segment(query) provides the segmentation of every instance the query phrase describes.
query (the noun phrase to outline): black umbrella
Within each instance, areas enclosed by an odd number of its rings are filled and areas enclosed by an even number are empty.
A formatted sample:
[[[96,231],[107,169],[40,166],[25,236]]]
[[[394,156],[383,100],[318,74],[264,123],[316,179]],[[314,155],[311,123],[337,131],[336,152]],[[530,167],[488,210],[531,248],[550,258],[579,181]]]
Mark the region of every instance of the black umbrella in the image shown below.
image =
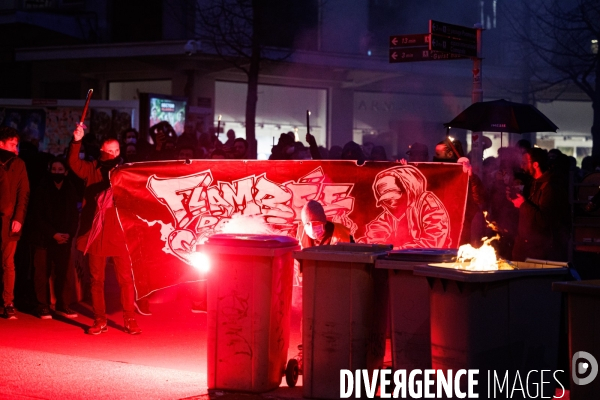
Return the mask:
[[[481,132],[485,131],[496,132],[522,133],[529,132],[555,132],[559,128],[542,113],[532,105],[510,102],[502,99],[500,100],[474,103],[462,112],[450,122],[443,125],[449,128],[456,128],[467,129],[476,132]]]

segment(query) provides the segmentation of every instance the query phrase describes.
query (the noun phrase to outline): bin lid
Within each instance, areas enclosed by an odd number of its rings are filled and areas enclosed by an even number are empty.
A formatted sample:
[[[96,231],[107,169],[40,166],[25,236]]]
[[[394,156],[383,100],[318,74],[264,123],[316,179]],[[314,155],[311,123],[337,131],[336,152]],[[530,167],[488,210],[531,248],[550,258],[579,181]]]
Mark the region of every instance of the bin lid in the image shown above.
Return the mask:
[[[456,261],[458,250],[456,249],[447,249],[431,248],[427,249],[423,248],[424,249],[407,249],[390,251],[385,259],[392,260],[422,262],[429,263],[450,262]]]
[[[463,282],[481,283],[486,282],[493,282],[512,279],[516,279],[526,277],[539,277],[552,275],[556,275],[558,280],[560,275],[564,275],[568,274],[568,268],[563,267],[546,269],[538,268],[514,270],[471,271],[452,268],[445,268],[433,266],[414,266],[414,275],[443,279],[453,280]]]
[[[330,246],[334,246],[335,251],[354,252],[378,252],[387,252],[393,249],[393,245],[389,244],[373,244],[353,243],[339,242],[334,245]],[[318,248],[325,248],[328,246],[318,246]]]
[[[589,295],[600,297],[600,280],[586,280],[582,281],[558,282],[553,283],[552,288],[553,291],[557,291],[569,293]]]
[[[221,246],[246,247],[273,248],[289,247],[298,245],[298,241],[294,238],[288,236],[278,235],[264,235],[242,234],[215,234],[209,238],[206,244],[210,245]]]
[[[386,255],[393,247],[392,245],[370,244],[339,243],[334,245],[325,245],[306,248],[301,251],[294,252],[294,258],[302,260],[329,261],[335,262],[364,263],[373,264],[377,258]]]

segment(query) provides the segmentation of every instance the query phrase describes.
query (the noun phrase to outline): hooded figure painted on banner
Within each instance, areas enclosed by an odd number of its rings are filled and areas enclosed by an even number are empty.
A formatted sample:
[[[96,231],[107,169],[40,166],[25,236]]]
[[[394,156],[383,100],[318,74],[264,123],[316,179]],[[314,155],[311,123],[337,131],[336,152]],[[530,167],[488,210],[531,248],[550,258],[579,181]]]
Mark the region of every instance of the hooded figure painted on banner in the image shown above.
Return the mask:
[[[361,242],[387,244],[393,244],[395,249],[421,248],[447,248],[451,245],[450,230],[450,218],[444,205],[435,194],[427,190],[427,181],[425,177],[415,166],[404,165],[385,170],[376,175],[373,185],[374,194],[377,201],[376,206],[385,209],[376,219],[367,224],[365,236],[358,241]]]

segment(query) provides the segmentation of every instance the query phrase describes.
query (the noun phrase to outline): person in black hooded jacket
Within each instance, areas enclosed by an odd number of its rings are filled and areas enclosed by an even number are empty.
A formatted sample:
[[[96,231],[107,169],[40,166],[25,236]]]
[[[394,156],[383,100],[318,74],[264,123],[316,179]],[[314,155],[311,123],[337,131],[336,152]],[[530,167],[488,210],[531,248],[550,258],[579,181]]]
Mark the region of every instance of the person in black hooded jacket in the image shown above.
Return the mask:
[[[78,156],[84,133],[83,125],[78,124],[73,134],[73,140],[70,144],[68,162],[71,169],[76,175],[85,181],[84,197],[76,245],[77,249],[88,255],[91,283],[92,306],[94,314],[94,325],[87,329],[87,334],[98,335],[108,331],[104,291],[106,260],[110,256],[114,263],[115,271],[121,290],[121,304],[123,308],[124,331],[131,334],[140,334],[141,330],[134,317],[135,308],[134,304],[135,290],[129,254],[125,242],[125,235],[118,219],[109,178],[109,174],[122,162],[119,143],[115,138],[106,139],[101,146],[99,159],[94,161],[80,160]]]
[[[69,308],[71,297],[68,285],[68,269],[71,253],[71,244],[77,230],[79,213],[77,208],[78,196],[74,185],[66,179],[68,168],[65,160],[57,158],[49,163],[50,179],[43,179],[32,197],[31,215],[33,220],[33,227],[30,237],[30,242],[34,247],[34,283],[36,296],[38,303],[38,316],[43,319],[51,319],[49,304],[49,277],[54,269],[54,291],[57,301],[55,312],[67,318],[74,318],[78,315]]]

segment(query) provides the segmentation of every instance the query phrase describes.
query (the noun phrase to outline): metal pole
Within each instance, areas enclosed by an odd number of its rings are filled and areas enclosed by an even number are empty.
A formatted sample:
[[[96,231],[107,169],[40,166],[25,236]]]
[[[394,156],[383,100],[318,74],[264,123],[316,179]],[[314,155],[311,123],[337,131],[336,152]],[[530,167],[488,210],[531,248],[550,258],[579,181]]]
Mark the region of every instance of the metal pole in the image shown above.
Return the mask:
[[[483,101],[482,79],[482,60],[481,56],[482,52],[482,31],[483,29],[479,23],[474,26],[477,31],[477,57],[473,57],[473,78],[472,99],[472,103],[481,102]],[[470,160],[474,173],[481,177],[483,156],[482,137],[482,132],[472,132],[471,155],[471,160]]]
[[[478,22],[474,27],[477,31],[477,57],[473,57],[473,78],[472,103],[483,102],[482,77],[482,26]],[[483,178],[482,172],[483,162],[483,132],[472,132],[471,153],[471,162],[473,174],[476,174],[478,177]],[[474,237],[478,239],[483,237],[485,224],[483,219],[478,218],[474,218],[471,225],[471,235],[470,242]]]

